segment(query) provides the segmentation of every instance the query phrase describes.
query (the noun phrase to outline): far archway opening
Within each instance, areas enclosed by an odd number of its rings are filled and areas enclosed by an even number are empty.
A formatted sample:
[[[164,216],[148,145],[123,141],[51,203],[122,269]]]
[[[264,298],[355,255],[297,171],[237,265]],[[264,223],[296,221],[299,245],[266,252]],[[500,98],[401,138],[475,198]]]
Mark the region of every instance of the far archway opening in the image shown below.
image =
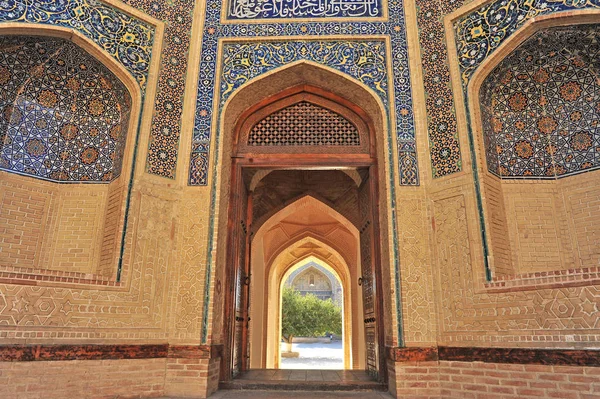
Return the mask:
[[[311,259],[289,269],[283,277],[280,289],[281,325],[280,329],[282,338],[280,345],[280,369],[325,369],[340,370],[345,369],[344,347],[346,343],[343,326],[345,317],[344,310],[343,289],[341,280],[333,268],[326,263]]]

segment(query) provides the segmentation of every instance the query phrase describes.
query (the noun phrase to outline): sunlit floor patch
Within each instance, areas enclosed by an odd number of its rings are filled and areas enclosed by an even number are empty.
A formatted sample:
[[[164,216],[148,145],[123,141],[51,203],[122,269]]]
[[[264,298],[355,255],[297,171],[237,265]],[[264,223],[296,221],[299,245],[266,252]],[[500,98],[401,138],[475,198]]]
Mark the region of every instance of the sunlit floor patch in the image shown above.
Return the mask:
[[[280,369],[308,369],[331,370],[344,370],[343,347],[341,341],[333,341],[330,343],[294,343],[292,346],[292,351],[299,352],[299,357],[295,358],[281,358]]]

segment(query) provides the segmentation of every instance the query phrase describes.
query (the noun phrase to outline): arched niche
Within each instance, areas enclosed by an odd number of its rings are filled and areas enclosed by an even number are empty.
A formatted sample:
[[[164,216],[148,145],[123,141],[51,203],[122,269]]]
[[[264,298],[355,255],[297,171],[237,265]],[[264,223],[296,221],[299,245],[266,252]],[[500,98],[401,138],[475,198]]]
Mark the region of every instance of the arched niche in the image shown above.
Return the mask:
[[[284,281],[284,285],[292,288],[298,291],[302,294],[313,294],[322,300],[330,299],[341,307],[341,301],[336,301],[341,298],[336,296],[338,289],[342,290],[337,277],[328,271],[325,267],[320,264],[315,262],[311,262],[296,270],[287,277]]]
[[[594,203],[600,195],[598,180],[600,163],[600,131],[597,126],[600,115],[600,84],[598,69],[600,46],[597,33],[598,24],[589,24],[590,18],[555,17],[528,26],[505,43],[500,56],[493,57],[476,72],[469,87],[469,97],[481,184],[482,202],[488,236],[489,262],[494,276],[553,271],[596,266],[600,260],[600,231],[597,227],[600,213]]]
[[[15,29],[0,29],[0,184],[3,192],[0,219],[6,228],[0,236],[1,256],[0,266],[27,273],[69,275],[77,278],[113,280],[117,277],[128,185],[131,173],[138,115],[140,111],[141,96],[137,83],[124,69],[87,39],[61,28],[38,27],[24,35],[15,34]]]

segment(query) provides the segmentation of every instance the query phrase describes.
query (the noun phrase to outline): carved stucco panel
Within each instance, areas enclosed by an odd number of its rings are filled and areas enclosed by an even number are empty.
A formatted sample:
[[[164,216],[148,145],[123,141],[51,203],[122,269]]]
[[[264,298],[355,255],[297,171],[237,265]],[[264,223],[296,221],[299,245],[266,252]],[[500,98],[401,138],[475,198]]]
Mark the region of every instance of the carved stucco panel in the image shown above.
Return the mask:
[[[432,273],[429,252],[429,233],[428,212],[425,200],[421,198],[403,198],[398,211],[398,229],[400,233],[400,254],[402,274],[402,281],[404,333],[405,343],[422,342],[435,342],[435,330],[434,307]]]
[[[441,344],[445,344],[470,341],[480,341],[507,344],[517,342],[529,342],[547,346],[550,341],[558,344],[566,342],[565,334],[569,334],[569,342],[576,342],[597,341],[600,337],[600,319],[597,311],[600,298],[600,289],[596,286],[574,287],[489,294],[482,290],[475,290],[477,279],[482,276],[474,272],[473,267],[483,266],[472,263],[469,231],[467,225],[467,208],[464,194],[436,200],[433,205],[435,221],[435,248],[437,260],[440,316]]]
[[[67,339],[75,337],[90,338],[163,338],[166,311],[167,275],[168,265],[172,250],[171,230],[173,210],[173,200],[167,200],[144,194],[134,193],[132,210],[139,209],[139,213],[133,211],[129,222],[132,227],[138,225],[136,234],[129,232],[135,254],[135,261],[131,264],[128,278],[130,282],[128,291],[105,290],[101,288],[70,288],[36,287],[4,284],[0,286],[0,338],[54,338],[59,337],[56,331],[47,331],[40,327],[48,326],[65,327],[60,333],[60,337]],[[115,328],[136,327],[136,331],[112,332],[106,329]]]

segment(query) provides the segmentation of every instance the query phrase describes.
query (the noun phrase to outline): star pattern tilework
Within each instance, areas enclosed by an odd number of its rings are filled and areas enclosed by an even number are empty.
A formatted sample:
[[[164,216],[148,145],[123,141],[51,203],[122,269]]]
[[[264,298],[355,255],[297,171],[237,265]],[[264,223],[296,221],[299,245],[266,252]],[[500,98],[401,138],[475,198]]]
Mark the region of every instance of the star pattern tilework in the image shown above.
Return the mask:
[[[125,86],[103,65],[72,42],[57,38],[22,36],[1,36],[0,41],[0,169],[11,171],[60,182],[71,181],[110,182],[120,175],[123,154],[131,106],[131,98]]]
[[[351,19],[319,22],[296,22],[292,20],[278,23],[252,22],[221,24],[220,19],[223,4],[221,0],[207,0],[201,57],[195,121],[190,164],[189,185],[206,185],[208,180],[210,141],[214,133],[211,127],[214,99],[214,93],[216,66],[219,61],[226,67],[225,60],[217,60],[217,48],[220,39],[289,36],[293,38],[286,42],[291,46],[305,46],[308,56],[294,51],[296,58],[290,58],[280,65],[300,59],[310,59],[311,41],[319,42],[319,36],[328,35],[327,42],[337,50],[347,51],[373,41],[369,36],[389,36],[392,46],[392,55],[390,60],[383,52],[385,66],[391,63],[393,75],[388,77],[389,82],[393,84],[395,98],[386,100],[388,105],[395,108],[400,180],[401,185],[419,185],[414,127],[410,78],[403,6],[402,2],[394,0],[389,2],[388,7],[389,19],[385,22],[356,22]],[[329,54],[328,59],[315,58],[316,62],[341,70],[335,61],[341,55]],[[254,42],[255,49],[264,48],[265,54],[271,46],[270,41]],[[339,35],[354,35],[358,39],[352,40],[331,38]],[[380,93],[382,88],[373,85],[374,81],[365,81],[374,91]],[[350,69],[342,71],[360,80]],[[249,45],[243,41],[235,44],[241,48]]]
[[[599,25],[580,26],[553,28],[539,31],[505,58],[487,77],[480,91],[480,98],[488,171],[504,178],[517,177],[554,178],[600,167],[600,85],[598,63],[600,52]]]

